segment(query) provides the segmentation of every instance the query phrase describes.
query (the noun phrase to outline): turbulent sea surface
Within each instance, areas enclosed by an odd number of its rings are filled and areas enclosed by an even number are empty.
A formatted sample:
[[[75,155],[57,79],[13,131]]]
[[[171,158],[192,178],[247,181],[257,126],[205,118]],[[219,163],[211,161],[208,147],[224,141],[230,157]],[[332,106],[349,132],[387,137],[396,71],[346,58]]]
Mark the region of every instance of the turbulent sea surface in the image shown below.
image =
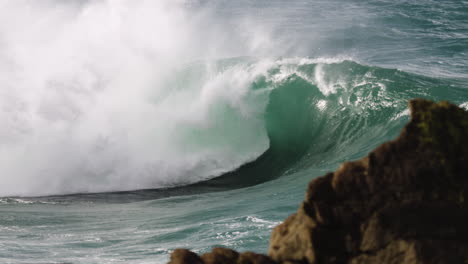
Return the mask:
[[[468,2],[460,0],[433,1],[367,0],[254,1],[248,0],[125,1],[121,0],[0,0],[0,263],[166,263],[172,249],[183,247],[202,253],[216,246],[267,253],[270,230],[296,210],[310,180],[335,169],[344,161],[359,159],[383,142],[395,138],[408,119],[407,100],[417,97],[450,101],[468,109]]]

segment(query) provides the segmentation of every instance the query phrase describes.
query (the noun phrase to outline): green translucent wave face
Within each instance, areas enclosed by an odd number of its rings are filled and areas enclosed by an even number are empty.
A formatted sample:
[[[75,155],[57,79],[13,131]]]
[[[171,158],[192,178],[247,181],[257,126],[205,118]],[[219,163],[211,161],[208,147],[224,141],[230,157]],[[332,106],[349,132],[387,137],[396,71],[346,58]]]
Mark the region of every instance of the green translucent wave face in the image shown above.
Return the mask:
[[[412,98],[421,97],[436,100],[448,100],[461,105],[468,100],[468,94],[465,89],[456,86],[451,82],[408,73],[402,71],[362,65],[352,61],[322,62],[313,60],[299,63],[280,60],[272,64],[266,74],[258,76],[251,84],[251,90],[256,91],[263,90],[268,91],[268,102],[262,115],[270,146],[268,150],[254,162],[240,168],[236,176],[251,184],[275,178],[287,173],[308,169],[324,163],[332,164],[346,160],[358,158],[375,146],[376,142],[388,140],[395,136],[408,118],[407,101]],[[226,62],[220,62],[222,70],[239,64],[251,65],[259,62],[232,59]],[[225,120],[229,124],[240,120]]]

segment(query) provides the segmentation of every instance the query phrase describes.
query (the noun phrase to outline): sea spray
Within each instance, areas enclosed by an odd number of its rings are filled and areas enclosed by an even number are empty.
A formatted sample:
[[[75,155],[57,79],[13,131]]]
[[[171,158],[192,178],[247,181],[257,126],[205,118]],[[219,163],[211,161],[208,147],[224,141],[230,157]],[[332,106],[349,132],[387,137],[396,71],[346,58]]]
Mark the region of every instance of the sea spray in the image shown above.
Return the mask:
[[[261,54],[268,48],[266,35],[250,27],[231,30],[221,23],[216,23],[208,7],[188,14],[186,1],[140,1],[132,3],[123,1],[80,1],[70,2],[21,0],[12,2],[1,2],[0,15],[0,68],[3,73],[0,78],[0,119],[3,125],[0,129],[0,173],[2,180],[0,195],[37,195],[108,191],[153,188],[191,183],[219,175],[259,156],[269,146],[260,116],[266,104],[265,95],[249,91],[249,84],[265,70],[255,66],[239,65],[230,69],[210,69],[209,63],[200,63],[188,70],[206,69],[202,76],[181,83],[182,76],[174,76],[173,72],[200,58],[229,56],[239,51]],[[264,43],[260,44],[259,35],[265,36]],[[229,131],[228,125],[239,127]]]

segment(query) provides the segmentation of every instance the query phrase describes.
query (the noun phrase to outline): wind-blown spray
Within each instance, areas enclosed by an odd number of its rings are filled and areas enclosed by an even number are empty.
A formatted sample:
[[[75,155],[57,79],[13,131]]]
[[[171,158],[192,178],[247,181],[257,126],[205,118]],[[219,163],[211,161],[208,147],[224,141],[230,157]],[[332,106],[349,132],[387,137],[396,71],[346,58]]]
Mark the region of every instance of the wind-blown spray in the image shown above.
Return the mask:
[[[189,3],[178,1],[38,1],[21,0],[0,2],[0,160],[0,195],[36,195],[125,190],[163,187],[190,183],[219,175],[257,157],[269,147],[261,115],[267,101],[265,93],[250,91],[249,84],[269,68],[262,64],[221,68],[211,65],[210,58],[259,53],[259,47],[266,51],[268,44],[268,31],[240,25],[235,30],[216,20],[212,12],[204,7],[187,12]],[[187,62],[199,60],[198,65],[190,66]],[[256,104],[247,104],[254,99]]]

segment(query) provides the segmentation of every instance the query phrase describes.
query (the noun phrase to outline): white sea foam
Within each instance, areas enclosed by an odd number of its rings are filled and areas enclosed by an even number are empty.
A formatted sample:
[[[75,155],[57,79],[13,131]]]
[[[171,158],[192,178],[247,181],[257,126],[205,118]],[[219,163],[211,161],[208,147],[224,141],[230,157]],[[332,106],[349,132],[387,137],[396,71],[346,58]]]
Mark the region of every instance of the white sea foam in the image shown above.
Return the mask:
[[[138,189],[190,183],[218,175],[257,157],[268,148],[268,139],[260,116],[267,102],[266,96],[248,89],[249,84],[268,69],[261,63],[251,66],[229,68],[220,70],[207,65],[202,81],[189,87],[177,87],[172,71],[195,59],[255,54],[261,55],[272,47],[267,29],[246,21],[234,29],[215,19],[210,10],[202,9],[188,13],[185,1],[122,1],[118,0],[92,1],[19,0],[0,2],[0,137],[0,196],[17,195],[34,195]]]
[[[460,104],[460,107],[466,109],[464,110],[468,110],[468,102],[463,102],[465,103]]]

